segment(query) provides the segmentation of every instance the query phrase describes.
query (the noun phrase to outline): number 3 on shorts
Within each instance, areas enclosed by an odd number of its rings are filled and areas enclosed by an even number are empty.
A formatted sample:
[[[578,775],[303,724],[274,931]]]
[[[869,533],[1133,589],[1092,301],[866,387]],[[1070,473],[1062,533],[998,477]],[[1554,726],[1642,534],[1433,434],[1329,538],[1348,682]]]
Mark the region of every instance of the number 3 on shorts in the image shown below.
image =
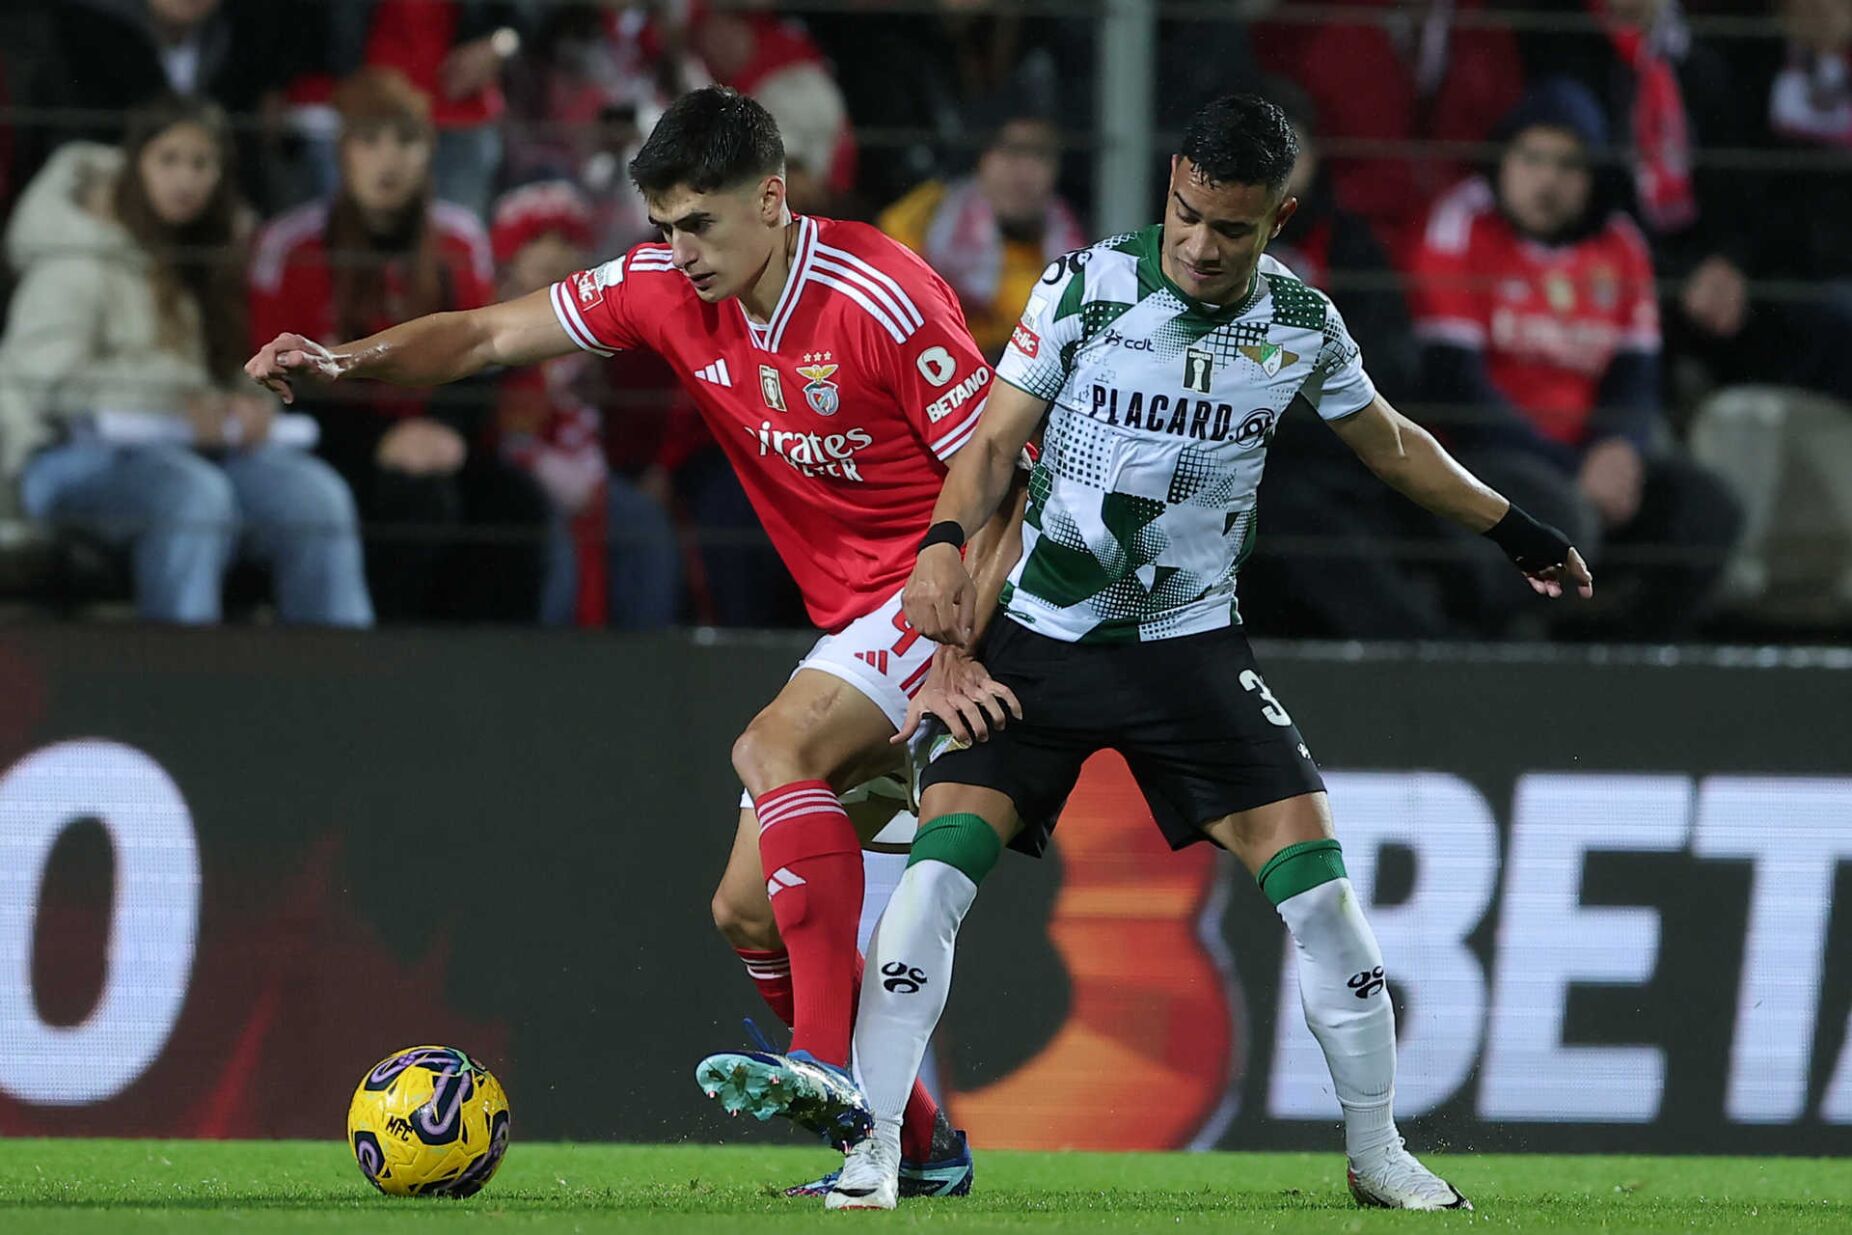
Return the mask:
[[[1262,715],[1272,724],[1282,727],[1287,727],[1293,724],[1291,717],[1275,697],[1256,671],[1249,669],[1240,674],[1239,681],[1248,692],[1257,692],[1263,702]]]

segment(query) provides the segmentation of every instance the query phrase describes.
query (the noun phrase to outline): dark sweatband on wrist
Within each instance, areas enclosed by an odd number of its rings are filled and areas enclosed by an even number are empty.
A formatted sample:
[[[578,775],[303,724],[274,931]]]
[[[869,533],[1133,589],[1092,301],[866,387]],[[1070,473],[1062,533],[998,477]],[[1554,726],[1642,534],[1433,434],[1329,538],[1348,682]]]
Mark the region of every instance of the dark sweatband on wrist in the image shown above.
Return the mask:
[[[1544,569],[1564,563],[1573,544],[1559,529],[1538,521],[1512,502],[1504,516],[1483,534],[1501,548],[1522,569],[1527,571]]]
[[[932,525],[922,539],[918,551],[922,552],[927,548],[937,544],[946,544],[961,550],[965,546],[966,538],[962,525],[954,520],[944,520]]]

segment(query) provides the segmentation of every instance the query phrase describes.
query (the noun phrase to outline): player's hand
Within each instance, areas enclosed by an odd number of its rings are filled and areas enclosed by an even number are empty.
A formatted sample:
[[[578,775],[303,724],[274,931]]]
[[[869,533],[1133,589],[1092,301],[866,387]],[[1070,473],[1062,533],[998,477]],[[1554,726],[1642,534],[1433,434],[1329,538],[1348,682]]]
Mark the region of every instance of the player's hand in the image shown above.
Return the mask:
[[[455,430],[439,421],[418,417],[403,420],[393,426],[381,439],[376,450],[376,462],[382,467],[416,476],[453,474],[462,467],[467,456],[467,444]]]
[[[911,702],[905,721],[890,743],[903,746],[917,731],[928,715],[937,717],[955,740],[968,744],[987,740],[993,730],[1003,729],[1010,717],[1022,719],[1021,705],[1011,690],[991,677],[983,665],[961,649],[943,644],[934,654],[932,669]]]
[[[329,349],[301,335],[284,332],[266,345],[245,364],[245,372],[255,382],[276,394],[287,404],[294,401],[292,382],[300,378],[331,383],[341,375],[342,367]]]
[[[1564,595],[1566,583],[1573,586],[1578,594],[1585,599],[1593,597],[1593,576],[1578,551],[1570,547],[1563,563],[1538,569],[1525,569],[1525,576],[1532,589],[1540,595],[1556,599]]]
[[[1593,596],[1593,579],[1584,560],[1565,534],[1555,527],[1540,522],[1516,505],[1509,502],[1505,514],[1484,534],[1506,552],[1523,574],[1534,591],[1543,596],[1554,598],[1564,595],[1565,584],[1571,585],[1585,599]]]
[[[946,543],[927,546],[919,555],[903,594],[903,610],[910,625],[922,635],[936,643],[969,648],[973,640],[975,619],[975,586],[957,548]]]

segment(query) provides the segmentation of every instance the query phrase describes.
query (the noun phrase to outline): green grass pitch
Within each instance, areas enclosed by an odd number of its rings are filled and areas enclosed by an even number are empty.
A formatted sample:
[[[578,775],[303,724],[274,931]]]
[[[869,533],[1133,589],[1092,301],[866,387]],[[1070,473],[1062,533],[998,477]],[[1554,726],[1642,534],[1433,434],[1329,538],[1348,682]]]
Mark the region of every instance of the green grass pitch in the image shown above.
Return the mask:
[[[1359,1211],[1350,1204],[1337,1154],[980,1154],[977,1193],[966,1199],[905,1202],[898,1214],[823,1214],[819,1202],[784,1200],[775,1188],[828,1167],[831,1157],[820,1149],[514,1144],[499,1175],[481,1195],[468,1201],[396,1200],[372,1193],[341,1143],[0,1140],[0,1230],[28,1235],[147,1231],[203,1235],[284,1232],[722,1232],[733,1235],[814,1230],[818,1222],[939,1232],[1170,1231],[1349,1233],[1412,1229],[1501,1232],[1852,1232],[1852,1160],[1455,1155],[1430,1159],[1476,1201],[1477,1213],[1415,1214]]]

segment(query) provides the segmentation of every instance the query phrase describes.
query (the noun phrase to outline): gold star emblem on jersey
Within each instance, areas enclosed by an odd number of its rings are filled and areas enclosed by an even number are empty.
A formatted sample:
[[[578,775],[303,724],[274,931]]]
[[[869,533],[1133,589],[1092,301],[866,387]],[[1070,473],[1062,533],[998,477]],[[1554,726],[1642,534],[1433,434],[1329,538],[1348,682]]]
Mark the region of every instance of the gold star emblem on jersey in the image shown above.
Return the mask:
[[[840,405],[837,385],[828,380],[841,366],[829,362],[833,355],[827,351],[805,353],[803,358],[807,363],[796,366],[797,372],[808,380],[804,388],[807,403],[818,415],[829,416],[834,415]]]
[[[1298,355],[1269,342],[1258,345],[1241,345],[1237,348],[1241,354],[1261,368],[1266,375],[1270,377],[1277,375],[1283,367],[1290,366],[1299,359]]]

